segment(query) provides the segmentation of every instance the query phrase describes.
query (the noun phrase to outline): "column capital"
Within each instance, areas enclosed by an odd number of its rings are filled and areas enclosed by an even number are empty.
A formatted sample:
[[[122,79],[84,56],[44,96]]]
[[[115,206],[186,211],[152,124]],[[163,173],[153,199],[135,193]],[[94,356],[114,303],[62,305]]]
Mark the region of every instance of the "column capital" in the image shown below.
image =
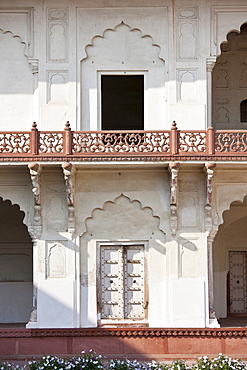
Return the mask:
[[[208,57],[206,60],[206,68],[207,72],[212,72],[213,69],[215,65],[217,58],[216,56],[210,56],[212,57]]]

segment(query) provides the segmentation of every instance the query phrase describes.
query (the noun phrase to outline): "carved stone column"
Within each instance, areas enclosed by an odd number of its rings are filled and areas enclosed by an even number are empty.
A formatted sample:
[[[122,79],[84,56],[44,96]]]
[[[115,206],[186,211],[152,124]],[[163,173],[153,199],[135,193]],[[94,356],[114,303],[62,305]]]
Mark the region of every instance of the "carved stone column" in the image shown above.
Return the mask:
[[[218,230],[214,228],[212,216],[212,204],[213,186],[213,182],[214,170],[217,164],[213,163],[205,163],[206,181],[206,194],[205,217],[205,229],[207,236],[207,250],[208,272],[208,290],[209,312],[209,325],[212,327],[219,327],[219,326],[214,308],[214,297],[213,274],[213,260],[212,247],[213,241],[217,231]]]
[[[37,297],[38,275],[38,242],[40,238],[42,229],[41,210],[41,184],[40,180],[41,168],[39,164],[35,163],[30,163],[28,166],[30,173],[32,184],[32,189],[34,196],[34,218],[33,227],[29,228],[29,232],[32,238],[33,248],[33,305],[31,314],[30,319],[26,327],[29,328],[37,328]]]
[[[67,198],[68,206],[68,231],[71,236],[72,240],[75,232],[75,224],[74,203],[74,187],[75,169],[72,163],[66,162],[65,161],[62,165],[66,187]]]
[[[212,72],[216,62],[216,58],[215,56],[206,59],[207,80],[207,127],[209,127],[213,126],[212,117]]]
[[[176,162],[174,162],[169,164],[169,168],[171,175],[170,196],[170,224],[171,234],[175,239],[178,225],[177,220],[177,194],[178,178],[178,174],[180,166],[180,163]]]

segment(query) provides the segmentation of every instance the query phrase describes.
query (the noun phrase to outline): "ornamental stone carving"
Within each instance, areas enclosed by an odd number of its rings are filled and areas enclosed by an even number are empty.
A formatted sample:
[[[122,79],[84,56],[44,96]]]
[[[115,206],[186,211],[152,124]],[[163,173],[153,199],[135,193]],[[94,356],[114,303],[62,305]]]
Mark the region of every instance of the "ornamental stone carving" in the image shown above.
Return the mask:
[[[74,187],[75,169],[73,164],[68,162],[63,162],[62,166],[66,188],[68,207],[68,230],[72,236],[73,236],[75,229],[75,224],[74,203]]]
[[[181,163],[175,162],[169,164],[169,168],[171,175],[171,185],[170,206],[170,221],[171,235],[176,238],[177,227],[178,223],[177,222],[177,199],[178,175],[180,164]]]
[[[32,184],[32,189],[34,196],[34,233],[37,238],[39,238],[41,233],[42,220],[41,219],[41,178],[40,180],[41,166],[37,163],[30,163],[28,166],[30,173]]]

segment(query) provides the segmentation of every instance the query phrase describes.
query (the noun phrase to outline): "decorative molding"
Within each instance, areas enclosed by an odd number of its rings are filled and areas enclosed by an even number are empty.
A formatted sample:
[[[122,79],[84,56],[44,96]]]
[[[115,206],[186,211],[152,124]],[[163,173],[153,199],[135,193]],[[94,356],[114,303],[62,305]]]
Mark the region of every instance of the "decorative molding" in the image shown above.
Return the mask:
[[[68,8],[48,8],[48,20],[67,20],[68,16]]]
[[[82,58],[82,62],[90,57],[90,51],[92,47],[99,47],[99,44],[105,40],[107,36],[111,32],[115,32],[122,28],[123,30],[125,27],[125,31],[127,34],[132,32],[139,33],[139,44],[144,40],[150,39],[149,43],[155,51],[153,55],[157,56],[162,62],[166,62],[165,61],[160,55],[161,51],[161,46],[155,42],[152,36],[147,34],[143,34],[142,30],[136,27],[133,28],[129,26],[129,25],[122,21],[119,25],[118,23],[114,28],[107,28],[103,31],[102,35],[96,35],[91,39],[91,43],[86,45],[85,47],[85,51],[86,57]],[[150,57],[149,55],[147,59],[146,57],[146,63],[150,62]],[[143,47],[147,47],[147,43],[146,41]],[[133,51],[135,50],[134,48]],[[123,60],[122,63],[124,62]]]
[[[38,329],[0,329],[0,338],[26,338],[59,337],[142,337],[146,338],[157,337],[161,338],[164,337],[186,337],[197,338],[197,340],[202,339],[207,337],[212,338],[247,338],[247,328],[205,328],[200,329],[194,328],[163,329],[149,328],[145,329],[137,327],[133,328],[102,328],[80,329]]]
[[[178,264],[179,278],[196,278],[198,273],[197,269],[198,265],[197,261],[198,255],[197,257],[198,248],[195,243],[194,240],[198,241],[198,238],[190,239],[192,240],[183,238],[180,237],[178,240],[179,244],[179,251]],[[193,266],[193,268],[190,267]]]
[[[67,209],[65,201],[65,196],[64,192],[57,193],[51,194],[47,194],[46,197],[47,204],[45,212],[46,212],[45,224],[48,231],[57,231],[61,232],[62,231],[66,231],[68,226],[67,219],[66,211]]]
[[[217,57],[215,55],[214,57],[210,57],[206,59],[206,68],[207,72],[212,72],[214,67],[215,66]]]
[[[178,69],[177,72],[177,93],[178,101],[185,100],[191,100],[196,101],[198,100],[197,91],[197,69]]]
[[[187,61],[196,60],[198,59],[198,36],[197,38],[198,30],[198,7],[189,7],[187,8],[182,8],[178,9],[178,13],[177,42],[177,60]]]
[[[28,58],[28,63],[30,67],[33,74],[35,74],[39,73],[39,59],[32,58]]]
[[[180,8],[178,11],[178,19],[197,19],[197,7],[189,7],[185,8]]]
[[[215,80],[216,78],[215,86],[218,90],[218,88],[223,89],[229,88],[229,79],[228,72],[226,68],[217,68],[215,72]]]
[[[47,62],[59,62],[61,63],[68,62],[68,8],[47,8]]]
[[[149,206],[143,206],[139,200],[135,199],[132,200],[128,197],[123,194],[121,194],[113,200],[106,200],[101,208],[97,207],[92,210],[90,217],[86,218],[85,222],[86,230],[79,236],[85,236],[87,233],[91,238],[93,237],[97,238],[98,227],[95,227],[95,223],[99,223],[103,231],[109,232],[110,231],[109,236],[112,232],[112,225],[116,220],[116,211],[119,216],[117,221],[120,222],[122,216],[122,226],[126,221],[126,208],[131,207],[131,210],[128,214],[128,223],[132,218],[132,225],[136,228],[135,235],[140,229],[134,224],[136,219],[142,220],[143,225],[147,225],[148,220],[152,220],[153,224],[152,227],[154,232],[156,228],[156,230],[164,235],[167,235],[160,227],[160,217],[154,213],[153,209]],[[129,238],[130,231],[128,227],[124,229]],[[100,231],[98,238],[103,238],[102,233],[104,232]],[[105,218],[104,213],[107,209],[108,218]],[[146,240],[150,237],[149,232],[147,227],[147,235]],[[124,231],[123,225],[121,228],[121,236]],[[111,225],[108,220],[111,216],[112,218]],[[142,236],[144,237],[143,231]],[[110,224],[111,226],[109,229]]]
[[[63,162],[68,161],[76,163],[98,163],[107,162],[105,163],[114,162],[142,162],[147,163],[164,162],[164,163],[177,161],[182,162],[194,161],[198,163],[203,163],[206,161],[212,161],[219,162],[224,161],[229,162],[235,162],[239,163],[242,161],[247,161],[247,153],[242,152],[238,155],[234,155],[228,154],[230,152],[226,152],[226,154],[208,155],[203,154],[199,155],[184,155],[184,153],[180,155],[172,155],[158,156],[142,155],[134,156],[136,155],[120,156],[86,156],[75,155],[59,156],[44,156],[46,155],[34,156],[32,158],[33,160],[45,163],[54,162]],[[0,163],[23,163],[28,164],[30,161],[30,156],[13,156],[3,157],[2,158],[0,154]]]
[[[68,99],[67,88],[67,77],[68,71],[66,70],[47,70],[47,103],[51,102],[51,103],[55,102],[55,103],[59,102],[60,103],[67,103]]]
[[[198,190],[198,182],[196,181],[190,181],[183,180],[179,181],[179,192],[197,192]]]
[[[65,162],[61,164],[63,165],[62,166],[64,177],[66,188],[68,207],[68,230],[72,237],[73,237],[75,230],[75,211],[74,207],[75,177],[75,167],[72,163],[66,162]]]
[[[34,41],[34,25],[33,27],[34,19],[34,7],[0,7],[0,17],[0,21],[2,26],[1,28],[4,33],[10,31],[13,35],[13,37],[19,37],[22,43],[26,44],[25,56],[32,58],[33,56],[34,44],[33,39]],[[1,18],[1,15],[3,15],[5,21],[3,22]],[[22,16],[26,14],[26,19]],[[8,21],[8,17],[10,18]],[[24,22],[21,21],[24,20]],[[6,24],[6,29],[5,27]]]
[[[175,238],[176,236],[178,224],[177,209],[177,196],[178,178],[178,174],[180,166],[180,163],[176,162],[174,162],[169,164],[169,168],[171,175],[171,182],[170,189],[171,193],[170,198],[170,221],[171,235]]]
[[[46,279],[53,278],[65,278],[66,276],[66,252],[67,242],[63,240],[62,244],[61,241],[47,241],[46,244]]]

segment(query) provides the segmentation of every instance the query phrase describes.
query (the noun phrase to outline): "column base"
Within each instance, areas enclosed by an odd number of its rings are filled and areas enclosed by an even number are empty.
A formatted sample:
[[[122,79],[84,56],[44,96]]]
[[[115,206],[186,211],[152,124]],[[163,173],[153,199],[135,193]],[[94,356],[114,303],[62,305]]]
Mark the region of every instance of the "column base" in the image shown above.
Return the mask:
[[[213,319],[209,319],[209,327],[212,328],[220,328],[220,325],[217,319],[215,318],[211,318]]]

